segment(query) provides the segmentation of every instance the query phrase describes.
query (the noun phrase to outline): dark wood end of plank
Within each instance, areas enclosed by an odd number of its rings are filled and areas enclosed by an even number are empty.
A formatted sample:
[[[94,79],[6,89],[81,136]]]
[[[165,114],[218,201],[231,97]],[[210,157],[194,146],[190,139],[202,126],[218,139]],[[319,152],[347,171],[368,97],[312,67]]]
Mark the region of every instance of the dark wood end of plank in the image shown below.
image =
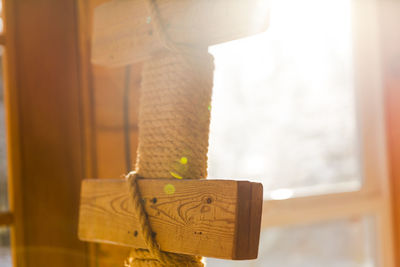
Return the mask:
[[[259,240],[261,225],[261,221],[263,197],[263,188],[261,183],[253,183],[244,181],[238,183],[238,199],[240,199],[237,207],[238,221],[236,235],[237,239],[235,244],[236,244],[234,255],[235,255],[234,260],[256,259],[258,255]]]

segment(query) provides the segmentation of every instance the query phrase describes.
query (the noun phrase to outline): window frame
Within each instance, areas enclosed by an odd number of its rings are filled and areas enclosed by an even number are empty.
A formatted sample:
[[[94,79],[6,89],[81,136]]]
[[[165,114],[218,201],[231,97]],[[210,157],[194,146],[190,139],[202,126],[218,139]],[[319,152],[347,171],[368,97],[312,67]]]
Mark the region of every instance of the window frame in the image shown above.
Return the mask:
[[[354,68],[355,92],[357,125],[359,130],[360,163],[362,178],[361,189],[354,191],[311,195],[303,197],[295,197],[283,200],[264,200],[263,206],[262,229],[279,226],[309,224],[340,219],[350,219],[355,217],[372,216],[375,222],[375,231],[377,255],[376,263],[380,266],[390,267],[399,266],[395,264],[394,229],[392,209],[392,194],[388,169],[385,116],[385,92],[383,82],[381,63],[380,31],[379,26],[380,19],[379,14],[381,1],[377,0],[360,1],[352,0],[352,8]]]
[[[0,41],[4,41],[4,76],[5,88],[4,97],[6,113],[6,128],[8,172],[9,211],[7,215],[11,236],[11,249],[13,266],[21,267],[42,265],[50,262],[58,266],[88,266],[87,245],[78,240],[77,230],[80,183],[84,167],[81,150],[80,116],[79,58],[78,49],[77,2],[42,0],[32,2],[1,0],[3,4],[4,34]],[[38,136],[32,133],[43,128],[53,137],[48,142],[34,142]],[[48,114],[57,114],[62,123],[49,123],[47,114],[40,114],[35,104],[49,110]],[[40,167],[40,160],[35,159],[35,151],[40,151],[42,163],[46,161],[48,165]],[[55,166],[65,165],[59,175],[51,174]],[[53,153],[49,147],[50,142],[59,149],[59,153]],[[40,69],[35,65],[39,57],[44,58]],[[67,182],[67,186],[59,193],[58,185]],[[39,176],[43,186],[35,186]],[[62,105],[53,105],[52,100],[60,101]],[[52,90],[59,90],[59,94],[51,96]],[[41,127],[41,121],[47,122],[47,127]],[[49,33],[55,40],[47,40]],[[25,69],[31,70],[36,73],[32,75]],[[35,31],[30,31],[29,26],[35,27]],[[68,252],[69,261],[64,261]],[[39,11],[41,19],[36,19]],[[54,22],[51,26],[49,21]]]

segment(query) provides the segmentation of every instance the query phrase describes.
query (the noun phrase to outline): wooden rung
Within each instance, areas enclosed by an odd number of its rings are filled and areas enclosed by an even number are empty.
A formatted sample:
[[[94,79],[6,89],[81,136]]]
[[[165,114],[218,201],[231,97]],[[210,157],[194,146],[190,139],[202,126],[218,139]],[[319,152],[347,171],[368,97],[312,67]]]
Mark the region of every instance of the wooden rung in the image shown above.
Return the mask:
[[[163,25],[166,33],[173,43],[186,46],[207,48],[207,46],[238,39],[260,33],[266,30],[269,25],[269,0],[214,0],[210,1],[188,0],[163,0],[156,2]],[[149,59],[152,55],[165,49],[164,44],[160,39],[153,26],[153,19],[149,15],[147,0],[133,0],[119,1],[115,0],[106,2],[95,8],[92,39],[92,63],[108,66],[121,66]]]
[[[0,212],[0,226],[9,225],[11,225],[13,222],[13,214],[10,212]]]
[[[145,209],[149,217],[150,223],[162,250],[172,252],[235,260],[252,259],[257,259],[263,197],[261,184],[245,181],[217,180],[143,179],[138,181]],[[86,241],[108,243],[139,248],[145,248],[128,192],[128,185],[124,180],[116,179],[89,179],[82,182],[79,228],[79,239]]]

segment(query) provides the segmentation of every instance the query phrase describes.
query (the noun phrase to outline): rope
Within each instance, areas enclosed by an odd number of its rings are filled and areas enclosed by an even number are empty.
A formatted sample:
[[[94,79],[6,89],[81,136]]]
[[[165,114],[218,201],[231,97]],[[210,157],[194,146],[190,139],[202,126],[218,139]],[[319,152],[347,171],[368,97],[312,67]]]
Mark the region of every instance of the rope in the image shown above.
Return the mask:
[[[139,222],[140,230],[143,236],[143,238],[148,249],[132,249],[130,255],[124,266],[152,266],[156,267],[163,266],[176,266],[199,267],[204,266],[201,261],[201,257],[181,254],[170,253],[161,251],[159,245],[155,239],[145,211],[141,202],[141,195],[136,182],[138,175],[134,172],[130,172],[126,177],[129,186],[129,190],[135,212]]]
[[[138,156],[136,170],[143,178],[181,178],[199,179],[207,177],[207,161],[211,92],[212,86],[213,58],[205,51],[193,51],[189,54],[178,54],[171,52],[167,52],[163,55],[145,62],[143,66],[139,114],[139,135]]]
[[[214,66],[213,57],[207,52],[207,48],[199,49],[193,49],[176,46],[169,38],[164,30],[158,9],[154,0],[147,0],[151,21],[154,29],[167,51],[156,56],[144,63],[143,67],[139,114],[139,142],[137,160],[135,172],[130,172],[126,177],[133,206],[147,249],[132,249],[124,266],[130,267],[137,266],[175,266],[202,267],[201,257],[167,252],[162,251],[153,233],[146,213],[142,205],[140,191],[136,181],[142,177],[150,178],[201,179],[207,177],[207,160],[211,94]]]

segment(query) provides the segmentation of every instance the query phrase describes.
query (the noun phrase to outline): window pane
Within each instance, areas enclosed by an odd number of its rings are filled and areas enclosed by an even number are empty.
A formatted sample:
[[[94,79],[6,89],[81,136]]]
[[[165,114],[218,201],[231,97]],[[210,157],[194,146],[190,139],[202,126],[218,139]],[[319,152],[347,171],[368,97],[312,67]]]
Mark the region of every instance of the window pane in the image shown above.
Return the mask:
[[[374,224],[371,218],[359,219],[346,220],[302,226],[281,228],[273,228],[263,231],[261,237],[259,255],[258,260],[248,261],[228,261],[213,259],[207,259],[207,267],[259,267],[263,266],[276,267],[343,267],[369,267],[376,266],[373,243]]]
[[[11,259],[10,240],[10,235],[9,228],[1,227],[0,228],[0,267],[10,267],[12,266]]]
[[[217,178],[225,177],[251,179],[261,179],[264,185],[265,198],[271,197],[270,191],[286,188],[298,188],[301,192],[306,187],[318,185],[323,194],[334,188],[339,191],[349,189],[354,190],[360,187],[360,176],[358,156],[353,79],[350,0],[272,0],[270,28],[264,34],[211,47],[210,52],[215,56],[216,68],[214,83],[209,160],[209,169],[210,177]]]
[[[0,47],[0,211],[8,210],[8,197],[7,174],[7,169],[6,148],[6,143],[5,119],[4,100],[3,77],[2,54],[4,48]]]

